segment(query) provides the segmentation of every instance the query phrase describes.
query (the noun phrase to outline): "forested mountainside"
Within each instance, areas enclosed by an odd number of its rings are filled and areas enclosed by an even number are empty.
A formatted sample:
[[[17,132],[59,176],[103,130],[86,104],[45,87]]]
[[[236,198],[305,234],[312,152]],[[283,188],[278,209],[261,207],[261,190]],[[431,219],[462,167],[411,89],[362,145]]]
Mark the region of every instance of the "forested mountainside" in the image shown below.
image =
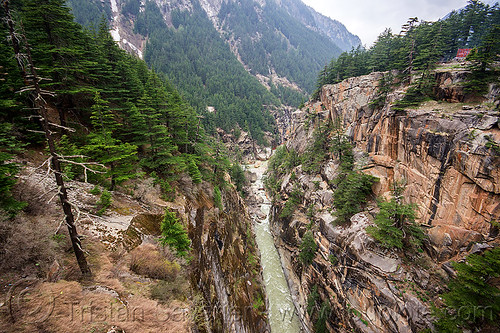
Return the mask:
[[[1,284],[0,325],[2,331],[25,332],[38,330],[65,332],[124,330],[128,332],[187,332],[198,325],[201,331],[264,331],[267,326],[260,265],[251,222],[240,196],[244,179],[242,167],[229,161],[225,147],[217,140],[207,135],[196,112],[163,75],[150,70],[145,62],[120,49],[110,34],[105,19],[92,29],[85,29],[74,21],[63,0],[5,0],[1,2],[0,55],[0,277]],[[35,315],[30,309],[34,301],[42,307]]]
[[[473,75],[480,75],[469,81],[469,91],[484,92],[487,84],[494,75],[488,75],[491,70],[491,66],[497,59],[497,55],[500,51],[500,26],[500,9],[497,3],[491,6],[479,1],[469,1],[468,5],[462,9],[451,13],[441,20],[434,22],[419,21],[418,18],[410,18],[399,33],[395,33],[388,29],[380,35],[373,46],[367,50],[359,48],[342,54],[330,62],[319,75],[317,85],[318,89],[327,84],[337,83],[347,78],[363,75],[376,71],[398,70],[404,72],[408,80],[413,71],[419,71],[424,74],[419,82],[424,83],[427,73],[435,67],[438,62],[447,61],[457,56],[457,49],[474,49],[471,55],[478,64],[475,68]]]
[[[283,102],[298,101],[300,84],[276,72],[278,67],[299,55],[313,56],[306,47],[327,55],[318,43],[332,34],[351,40],[342,29],[293,0],[257,2],[166,0],[71,1],[83,27],[75,21],[64,0],[2,0],[0,9],[0,330],[6,332],[237,332],[238,333],[302,330],[303,332],[499,332],[500,313],[500,76],[498,8],[470,0],[466,8],[430,24],[412,18],[398,36],[386,30],[370,50],[355,49],[313,73],[320,80],[314,98],[277,116]],[[242,61],[244,32],[233,18],[255,33],[245,42],[250,52],[258,51],[277,23],[282,42],[277,55],[288,57],[281,64],[264,44],[272,78],[266,78]],[[274,150],[257,144],[273,141],[277,130],[285,143]],[[449,60],[457,51],[454,48],[470,48],[467,58]],[[323,31],[306,41],[291,32]],[[283,295],[283,303],[275,304],[272,295]],[[278,251],[270,262],[264,251]]]
[[[214,123],[230,132],[238,123],[241,129],[248,128],[259,142],[263,143],[262,132],[273,129],[274,121],[268,110],[275,110],[283,104],[296,107],[313,91],[317,73],[334,55],[359,44],[359,39],[348,32],[343,25],[320,15],[299,1],[277,2],[273,1],[259,2],[253,0],[233,1],[143,1],[135,0],[103,2],[95,1],[81,2],[73,0],[68,2],[72,7],[78,22],[88,24],[101,13],[109,17],[116,38],[124,48],[143,56],[147,63],[158,71],[165,74],[205,119],[207,130],[214,132]],[[207,106],[214,107],[217,113],[213,114],[206,112]]]

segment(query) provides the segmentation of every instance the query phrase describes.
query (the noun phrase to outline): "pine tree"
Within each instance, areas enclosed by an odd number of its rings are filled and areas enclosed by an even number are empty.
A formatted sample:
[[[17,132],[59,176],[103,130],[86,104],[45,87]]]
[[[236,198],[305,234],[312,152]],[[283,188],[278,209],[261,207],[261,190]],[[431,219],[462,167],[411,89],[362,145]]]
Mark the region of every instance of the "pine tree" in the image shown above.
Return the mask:
[[[473,49],[467,58],[470,62],[468,68],[471,72],[469,76],[469,80],[466,84],[466,90],[473,93],[483,94],[487,92],[489,83],[499,76],[499,72],[493,65],[496,61],[500,60],[499,53],[500,55],[500,46],[498,41],[500,37],[500,24],[494,24],[491,29],[485,37],[481,45],[477,48]]]
[[[137,149],[137,146],[129,143],[124,143],[113,137],[113,132],[115,132],[119,126],[113,114],[109,109],[108,103],[102,99],[99,92],[95,92],[94,103],[92,110],[91,120],[94,130],[88,137],[89,141],[82,149],[84,153],[89,155],[93,159],[109,167],[109,170],[106,175],[110,178],[110,190],[114,190],[116,185],[128,179],[135,177],[134,173]]]
[[[188,171],[193,181],[193,182],[197,184],[202,182],[202,177],[194,158],[192,156],[190,159],[189,157],[188,167]]]
[[[306,266],[311,264],[313,260],[318,247],[314,239],[314,237],[311,231],[307,231],[304,235],[301,242],[300,247],[299,260]]]
[[[31,93],[31,99],[39,116],[51,157],[51,163],[55,178],[58,190],[58,194],[62,208],[64,212],[65,220],[74,252],[80,269],[84,276],[91,276],[91,271],[86,260],[84,252],[81,245],[81,241],[77,231],[71,203],[69,202],[67,192],[63,178],[61,163],[63,159],[57,152],[53,133],[51,129],[52,124],[49,122],[48,109],[48,105],[43,96],[49,94],[42,89],[40,85],[41,80],[38,75],[31,52],[31,46],[28,42],[25,33],[21,34],[21,39],[22,45],[16,35],[15,28],[15,23],[12,18],[9,8],[9,0],[4,0],[3,4],[9,28],[9,33],[14,53],[20,67],[20,71],[23,78]],[[21,46],[24,47],[26,54],[21,54]]]
[[[18,171],[18,165],[11,161],[13,157],[13,154],[18,152],[20,144],[11,133],[12,125],[7,123],[0,123],[0,210],[3,210],[11,216],[13,216],[21,209],[25,206],[25,204],[14,199],[12,193],[12,189],[17,181],[15,177]]]
[[[379,201],[377,206],[381,209],[376,216],[374,221],[376,226],[372,227],[367,227],[367,232],[384,247],[389,248],[395,248],[402,249],[406,246],[408,250],[420,247],[425,236],[420,226],[416,224],[415,219],[416,215],[415,210],[415,205],[403,203],[403,196],[404,186],[396,182],[393,189],[393,196],[390,201]]]
[[[167,208],[165,212],[163,220],[161,224],[161,228],[162,236],[160,240],[163,246],[167,245],[176,250],[177,254],[182,257],[186,256],[190,248],[191,242],[184,227],[179,220],[174,212],[171,211]]]
[[[85,91],[85,87],[81,84],[80,80],[88,75],[88,67],[92,62],[86,46],[89,39],[78,24],[73,21],[73,16],[63,0],[22,0],[21,17],[27,37],[32,45],[37,45],[33,49],[33,59],[37,66],[39,74],[42,78],[49,79],[40,82],[41,87],[57,93],[58,97],[53,101],[58,111],[61,125],[66,126],[67,111],[74,106],[73,96],[77,93]]]
[[[454,263],[453,266],[456,270],[457,276],[448,283],[449,292],[442,295],[445,304],[445,308],[441,310],[435,309],[435,314],[439,320],[435,323],[438,332],[461,332],[468,328],[477,331],[485,324],[493,325],[493,328],[499,329],[500,311],[500,290],[496,282],[500,276],[500,249],[498,247],[487,251],[482,255],[472,254],[467,258],[466,262]]]

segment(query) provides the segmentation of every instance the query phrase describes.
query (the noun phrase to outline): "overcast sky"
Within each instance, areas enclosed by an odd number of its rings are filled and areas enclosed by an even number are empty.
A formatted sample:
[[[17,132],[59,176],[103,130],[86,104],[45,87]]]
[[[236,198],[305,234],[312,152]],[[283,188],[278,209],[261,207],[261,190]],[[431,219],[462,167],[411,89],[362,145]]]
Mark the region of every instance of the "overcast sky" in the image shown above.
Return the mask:
[[[305,3],[324,15],[328,16],[343,23],[350,32],[360,37],[364,46],[370,47],[376,39],[386,28],[390,27],[394,33],[399,33],[402,25],[411,17],[417,17],[422,20],[435,21],[443,17],[452,10],[462,8],[467,4],[467,0],[301,0]]]

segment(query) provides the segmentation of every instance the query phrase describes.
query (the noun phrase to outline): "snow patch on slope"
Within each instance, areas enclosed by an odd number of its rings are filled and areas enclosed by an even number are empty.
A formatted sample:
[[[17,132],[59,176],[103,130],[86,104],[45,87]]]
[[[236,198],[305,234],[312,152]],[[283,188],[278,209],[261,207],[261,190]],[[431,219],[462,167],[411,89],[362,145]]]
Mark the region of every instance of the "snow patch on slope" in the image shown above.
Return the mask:
[[[140,59],[143,59],[143,52],[137,47],[126,39],[124,38],[122,41],[123,43],[127,45],[137,54]]]
[[[111,34],[114,41],[116,42],[120,42],[121,39],[119,29],[117,28],[110,30],[110,34]]]
[[[116,0],[110,0],[111,4],[111,8],[113,13],[118,13],[118,9],[117,2]]]

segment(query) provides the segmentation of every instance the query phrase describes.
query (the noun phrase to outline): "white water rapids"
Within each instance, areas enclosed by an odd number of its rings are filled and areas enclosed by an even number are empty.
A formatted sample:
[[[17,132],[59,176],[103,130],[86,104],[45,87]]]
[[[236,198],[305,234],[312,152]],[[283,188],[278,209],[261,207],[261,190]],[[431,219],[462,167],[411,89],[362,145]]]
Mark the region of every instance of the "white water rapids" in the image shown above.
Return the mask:
[[[265,193],[263,183],[262,177],[267,169],[267,161],[263,162],[257,162],[256,164],[247,166],[248,170],[257,174],[257,180],[251,185],[252,191],[257,197],[262,199],[262,203],[259,205],[261,210],[267,217],[262,220],[257,217],[254,220],[257,245],[261,254],[261,264],[263,268],[263,275],[266,292],[269,302],[269,321],[272,333],[297,333],[301,332],[301,326],[293,304],[289,288],[284,275],[279,254],[274,244],[273,236],[270,231],[269,222],[269,213],[271,204]]]

